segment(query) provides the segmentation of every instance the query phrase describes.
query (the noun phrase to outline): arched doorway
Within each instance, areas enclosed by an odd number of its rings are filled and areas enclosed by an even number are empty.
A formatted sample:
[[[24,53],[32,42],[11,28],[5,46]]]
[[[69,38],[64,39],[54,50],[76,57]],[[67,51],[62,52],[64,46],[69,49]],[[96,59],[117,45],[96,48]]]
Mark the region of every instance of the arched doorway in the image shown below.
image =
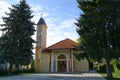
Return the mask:
[[[66,57],[64,54],[62,54],[58,56],[58,72],[66,72],[67,70],[66,69],[67,67],[66,62],[67,64]]]

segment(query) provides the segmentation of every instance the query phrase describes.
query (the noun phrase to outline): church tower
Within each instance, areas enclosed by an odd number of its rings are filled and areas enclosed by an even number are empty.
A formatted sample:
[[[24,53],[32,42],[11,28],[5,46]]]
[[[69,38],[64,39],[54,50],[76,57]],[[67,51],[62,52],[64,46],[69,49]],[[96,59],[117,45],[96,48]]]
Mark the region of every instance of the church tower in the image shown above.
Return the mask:
[[[44,48],[46,48],[46,42],[47,30],[47,26],[43,18],[41,17],[38,22],[37,25],[37,29],[36,42],[36,49],[35,62],[35,68],[36,72],[40,72],[40,68],[41,64],[40,66],[41,62],[41,53]]]

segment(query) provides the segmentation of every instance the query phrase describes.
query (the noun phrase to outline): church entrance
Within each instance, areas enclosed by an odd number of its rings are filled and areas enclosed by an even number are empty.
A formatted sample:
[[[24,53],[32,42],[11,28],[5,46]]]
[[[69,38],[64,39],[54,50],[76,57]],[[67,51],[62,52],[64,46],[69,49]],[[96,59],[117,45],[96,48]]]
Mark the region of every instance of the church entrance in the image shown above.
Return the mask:
[[[67,71],[66,68],[67,67],[66,64],[66,56],[62,54],[58,56],[58,72],[66,72]]]

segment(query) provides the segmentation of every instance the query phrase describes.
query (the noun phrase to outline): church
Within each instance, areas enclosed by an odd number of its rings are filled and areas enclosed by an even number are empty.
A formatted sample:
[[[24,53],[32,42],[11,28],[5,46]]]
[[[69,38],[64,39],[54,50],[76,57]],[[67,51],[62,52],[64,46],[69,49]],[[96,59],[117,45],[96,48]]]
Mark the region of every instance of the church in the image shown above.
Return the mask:
[[[36,45],[35,62],[35,68],[36,72],[88,72],[89,70],[89,64],[87,60],[86,59],[79,61],[76,59],[75,55],[77,50],[76,49],[79,45],[78,43],[68,38],[59,42],[56,43],[48,47],[46,47],[46,43],[47,29],[48,28],[46,24],[46,23],[42,17],[41,17],[38,22],[37,25],[37,30],[36,41]],[[55,38],[50,38],[53,39]]]

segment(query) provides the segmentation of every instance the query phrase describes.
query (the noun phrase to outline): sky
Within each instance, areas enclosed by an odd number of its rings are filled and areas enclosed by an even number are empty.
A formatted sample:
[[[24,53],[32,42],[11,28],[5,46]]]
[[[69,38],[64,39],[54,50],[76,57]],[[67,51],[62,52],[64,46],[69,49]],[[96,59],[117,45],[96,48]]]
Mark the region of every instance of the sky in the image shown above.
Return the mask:
[[[69,38],[75,41],[79,38],[79,37],[76,31],[76,25],[74,23],[78,17],[79,17],[82,12],[78,7],[78,4],[76,0],[26,0],[27,4],[30,6],[32,11],[34,12],[31,14],[35,16],[32,19],[33,22],[37,23],[41,17],[41,14],[43,14],[42,18],[44,19],[46,23],[48,28],[47,31],[47,46],[49,46],[53,44],[58,42],[67,38]],[[9,12],[8,6],[9,7],[11,7],[11,3],[12,4],[14,5],[19,4],[19,0],[0,0],[0,24],[4,23],[3,22],[1,18],[3,17],[1,16],[6,16],[5,13],[5,12]],[[37,40],[36,39],[36,33],[33,37],[33,39]],[[35,28],[37,27],[36,25]],[[1,31],[0,33],[1,35]]]

